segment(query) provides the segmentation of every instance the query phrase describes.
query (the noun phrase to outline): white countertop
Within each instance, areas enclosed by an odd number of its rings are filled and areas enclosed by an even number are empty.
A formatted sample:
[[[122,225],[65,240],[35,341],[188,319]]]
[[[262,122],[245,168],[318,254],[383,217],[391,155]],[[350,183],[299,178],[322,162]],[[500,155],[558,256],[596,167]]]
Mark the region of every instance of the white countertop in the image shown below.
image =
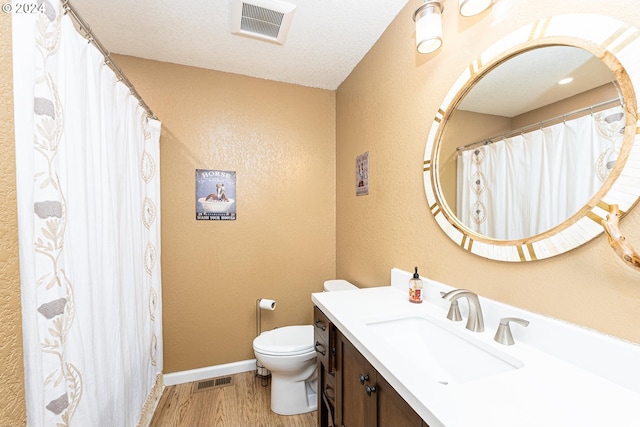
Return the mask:
[[[531,338],[535,333],[545,330],[543,326],[528,328],[511,325],[516,345],[506,346],[496,343],[493,339],[497,325],[495,318],[512,316],[527,317],[533,327],[549,321],[556,330],[565,326],[560,322],[503,305],[482,300],[482,308],[490,314],[485,316],[485,332],[479,333],[466,330],[466,302],[460,302],[464,322],[451,322],[446,319],[448,301],[439,301],[440,289],[426,289],[433,284],[426,281],[425,303],[411,304],[401,286],[388,286],[347,291],[312,294],[312,300],[430,426],[465,427],[488,426],[492,427],[541,426],[613,426],[620,427],[640,425],[640,394],[637,389],[615,381],[616,375],[607,378],[570,362],[570,357],[558,357],[543,349],[559,338],[554,336]],[[419,368],[421,362],[419,355],[408,354],[402,348],[386,345],[366,324],[373,319],[383,316],[408,316],[412,315],[428,316],[451,323],[446,326],[456,328],[524,363],[522,368],[461,383],[444,385],[435,381]],[[622,364],[640,354],[639,348],[633,344],[614,340],[614,346],[630,346],[630,352],[622,356]],[[616,365],[605,350],[599,364]],[[584,337],[577,337],[576,346],[582,350],[586,345]],[[631,368],[635,377],[640,369],[640,357]],[[537,339],[545,343],[541,349],[532,345]],[[596,354],[603,345],[596,339],[594,350]],[[590,353],[589,358],[597,364],[598,356]],[[578,334],[591,333],[577,328]],[[605,344],[612,339],[603,335]],[[497,309],[505,313],[492,313]],[[502,307],[513,308],[509,312]]]

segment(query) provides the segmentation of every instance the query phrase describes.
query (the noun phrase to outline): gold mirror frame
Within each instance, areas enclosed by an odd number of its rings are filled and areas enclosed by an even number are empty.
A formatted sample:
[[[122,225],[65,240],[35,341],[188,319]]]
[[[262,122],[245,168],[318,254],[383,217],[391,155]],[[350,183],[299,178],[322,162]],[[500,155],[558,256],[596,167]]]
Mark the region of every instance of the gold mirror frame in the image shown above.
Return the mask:
[[[640,87],[640,32],[635,27],[611,17],[589,14],[571,14],[549,17],[530,24],[504,37],[480,55],[460,76],[449,91],[433,120],[426,145],[424,163],[424,180],[425,192],[431,212],[439,225],[448,236],[463,249],[476,255],[495,260],[513,262],[528,262],[552,257],[574,249],[603,233],[602,221],[608,216],[610,205],[618,205],[622,215],[626,214],[638,201],[640,194],[640,130],[638,126],[636,93]],[[616,77],[624,100],[626,123],[624,140],[618,160],[600,189],[582,209],[559,225],[541,234],[517,240],[499,240],[480,235],[470,230],[458,220],[449,208],[442,194],[439,181],[438,160],[441,136],[448,119],[466,94],[481,77],[507,59],[526,50],[547,45],[565,45],[579,47],[589,51],[608,65]]]

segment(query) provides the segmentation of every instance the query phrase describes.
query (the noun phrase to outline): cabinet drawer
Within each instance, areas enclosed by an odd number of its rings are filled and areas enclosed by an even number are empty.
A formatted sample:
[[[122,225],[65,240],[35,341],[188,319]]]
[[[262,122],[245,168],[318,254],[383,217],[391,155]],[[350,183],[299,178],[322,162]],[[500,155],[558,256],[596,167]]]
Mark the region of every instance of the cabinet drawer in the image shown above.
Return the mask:
[[[326,342],[316,335],[315,344],[315,349],[318,360],[329,372],[330,370],[330,356],[331,350],[329,346]]]
[[[329,336],[331,323],[321,310],[316,306],[314,309],[314,328],[316,340],[324,341],[326,344],[330,344]]]

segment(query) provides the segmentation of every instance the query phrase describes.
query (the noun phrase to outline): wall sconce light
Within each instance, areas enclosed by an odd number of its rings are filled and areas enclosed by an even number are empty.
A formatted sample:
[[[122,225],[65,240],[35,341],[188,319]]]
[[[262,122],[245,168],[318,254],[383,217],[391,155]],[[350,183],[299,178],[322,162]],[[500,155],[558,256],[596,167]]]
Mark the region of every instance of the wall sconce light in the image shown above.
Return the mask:
[[[460,15],[467,17],[473,16],[479,14],[490,7],[493,4],[494,0],[459,0],[459,11]]]
[[[438,0],[427,0],[414,12],[414,20],[416,24],[416,46],[419,53],[430,53],[439,49],[442,44],[442,18],[441,14],[444,10],[442,2]]]
[[[442,13],[444,10],[443,0],[427,0],[414,12],[414,19],[416,27],[416,45],[418,53],[431,53],[439,49],[442,44]],[[477,15],[491,6],[495,0],[459,0],[459,14],[466,17]]]

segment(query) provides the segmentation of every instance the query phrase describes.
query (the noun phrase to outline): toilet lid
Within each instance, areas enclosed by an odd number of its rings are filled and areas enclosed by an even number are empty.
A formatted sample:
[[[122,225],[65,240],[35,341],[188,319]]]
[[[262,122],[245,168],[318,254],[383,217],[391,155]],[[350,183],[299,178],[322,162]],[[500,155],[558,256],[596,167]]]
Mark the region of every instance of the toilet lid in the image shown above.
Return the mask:
[[[358,289],[356,286],[345,280],[339,279],[333,280],[328,280],[324,282],[324,291],[327,292],[347,290],[353,290]]]
[[[312,325],[298,325],[283,327],[268,331],[262,332],[259,336],[254,339],[253,346],[255,351],[269,355],[295,355],[314,351],[314,333]]]

